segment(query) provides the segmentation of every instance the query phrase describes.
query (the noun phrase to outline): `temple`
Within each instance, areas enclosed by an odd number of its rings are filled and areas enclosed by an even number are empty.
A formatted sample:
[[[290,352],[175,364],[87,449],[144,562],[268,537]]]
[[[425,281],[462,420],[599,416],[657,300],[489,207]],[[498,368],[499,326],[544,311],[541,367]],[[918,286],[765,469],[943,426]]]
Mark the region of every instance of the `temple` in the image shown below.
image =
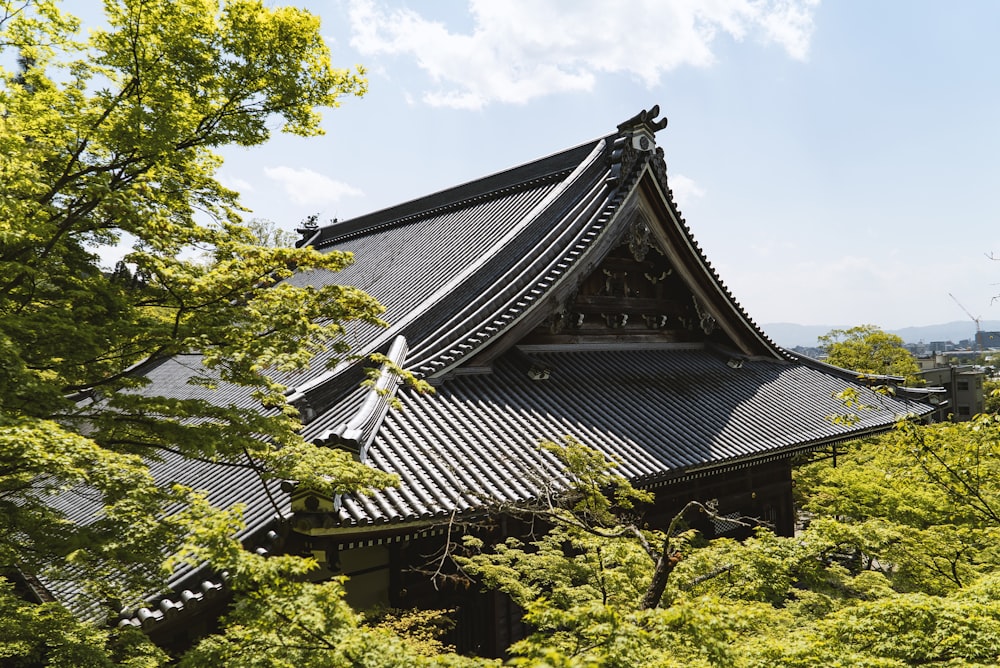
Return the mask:
[[[712,502],[719,515],[698,528],[709,535],[737,535],[742,527],[724,517],[753,517],[787,536],[794,530],[791,467],[796,456],[890,429],[901,414],[927,415],[933,407],[905,388],[878,395],[857,374],[797,356],[773,343],[741,307],[698,246],[672,198],[666,164],[655,137],[667,125],[656,106],[622,123],[609,136],[419,199],[327,227],[305,226],[300,244],[353,252],[355,262],[340,273],[306,272],[289,279],[301,284],[333,282],[358,286],[385,305],[388,328],[353,324],[346,335],[359,360],[329,369],[320,358],[309,372],[282,380],[304,421],[304,436],[332,448],[346,448],[367,465],[398,475],[401,484],[373,495],[325,497],[297,489],[293,481],[262,483],[248,469],[170,457],[153,465],[156,477],[207,490],[216,505],[246,504],[246,547],[314,554],[328,572],[348,574],[350,602],[358,606],[446,605],[459,608],[455,642],[461,648],[496,655],[519,633],[517,614],[503,596],[436,589],[410,568],[441,545],[448,526],[493,515],[495,532],[514,531],[497,510],[529,501],[564,478],[557,461],[538,442],[571,437],[605,454],[634,485],[653,491],[657,501],[646,513],[650,526],[662,526],[689,500]],[[198,630],[183,619],[207,605],[222,583],[214,573],[187,567],[171,577],[173,592],[122,618],[164,639]],[[201,391],[221,402],[233,401],[223,386],[214,392],[186,384],[186,359],[171,359],[144,370],[156,392],[184,396]],[[375,388],[363,386],[365,356],[376,353],[434,385],[435,393],[420,394],[401,386],[387,363]],[[848,425],[829,420],[845,408],[833,395],[850,386],[876,407]],[[69,589],[50,592],[58,598],[73,595]]]

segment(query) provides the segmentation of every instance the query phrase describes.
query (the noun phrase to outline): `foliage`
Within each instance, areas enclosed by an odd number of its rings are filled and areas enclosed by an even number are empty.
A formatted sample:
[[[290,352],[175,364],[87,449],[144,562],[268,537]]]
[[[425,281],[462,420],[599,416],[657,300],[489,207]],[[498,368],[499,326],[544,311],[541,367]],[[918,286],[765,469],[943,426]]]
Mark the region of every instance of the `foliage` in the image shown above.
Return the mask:
[[[659,604],[670,573],[681,557],[681,552],[695,534],[684,526],[685,515],[690,509],[709,513],[709,508],[697,501],[692,501],[677,515],[665,532],[650,532],[638,525],[635,510],[638,505],[655,500],[650,492],[637,489],[613,470],[618,463],[606,460],[603,454],[584,445],[570,436],[565,436],[561,444],[546,440],[540,444],[541,449],[554,455],[563,466],[564,476],[562,481],[534,480],[541,491],[537,503],[504,509],[509,512],[526,514],[571,531],[606,539],[624,539],[635,541],[643,550],[654,568],[641,602],[642,608],[654,608]]]
[[[303,287],[287,280],[294,272],[337,271],[352,261],[348,254],[265,245],[241,221],[238,194],[218,183],[219,147],[262,145],[275,128],[305,136],[322,133],[318,107],[335,107],[342,96],[365,93],[364,72],[333,69],[316,17],[297,9],[267,6],[259,0],[105,0],[106,25],[80,37],[78,20],[60,10],[55,0],[0,0],[0,261],[0,563],[53,578],[72,577],[109,610],[131,604],[163,580],[162,559],[198,527],[225,527],[209,520],[217,513],[194,491],[151,476],[147,464],[168,452],[252,468],[263,477],[290,477],[331,493],[391,484],[394,479],[353,462],[347,454],[318,448],[301,439],[296,411],[286,403],[279,376],[306,368],[319,352],[336,360],[346,355],[345,325],[353,321],[379,325],[382,308],[369,296],[350,286]],[[190,390],[164,398],[145,382],[145,374],[175,356],[185,356]],[[131,252],[113,272],[103,271],[97,249],[118,242],[133,244]],[[4,588],[0,603],[15,615],[26,614]],[[32,613],[37,623],[59,616],[47,605]],[[235,399],[228,405],[213,399],[213,391],[224,386]],[[72,521],[56,508],[93,511]],[[96,631],[79,642],[105,643]]]
[[[836,468],[826,461],[806,466],[796,480],[814,520],[793,539],[761,529],[745,541],[688,537],[679,546],[659,606],[649,609],[642,604],[656,569],[646,549],[664,535],[641,528],[643,539],[623,527],[633,525],[635,508],[611,525],[605,517],[599,530],[571,511],[580,495],[571,490],[562,509],[578,519],[559,521],[546,533],[529,540],[510,539],[492,547],[468,538],[475,553],[459,561],[485,585],[506,592],[523,609],[532,634],[512,647],[513,664],[537,666],[831,666],[994,665],[999,658],[1000,620],[997,524],[990,514],[996,500],[998,422],[984,417],[975,422],[924,426],[903,423],[895,433],[866,442],[839,457]],[[612,475],[610,464],[575,453],[571,459],[597,466],[596,475]],[[571,441],[566,450],[586,449]]]
[[[112,632],[78,620],[61,605],[53,603],[38,605],[26,603],[14,593],[8,583],[0,581],[0,651],[0,664],[13,668],[32,666],[47,666],[71,668],[101,668],[116,665],[137,668],[152,668],[163,664],[168,657],[147,641],[140,631],[133,629]]]
[[[546,440],[539,444],[541,449],[554,455],[559,461],[568,482],[567,486],[548,487],[545,501],[548,510],[570,521],[577,521],[594,528],[618,524],[623,516],[632,511],[638,504],[652,502],[652,493],[637,489],[621,476],[614,472],[615,463],[609,461],[599,452],[582,444],[571,436],[566,436],[561,443]]]
[[[993,379],[989,379],[984,382],[984,391],[985,399],[984,412],[993,414],[1000,413],[1000,380]]]
[[[907,384],[922,384],[918,376],[919,367],[911,353],[903,347],[903,340],[896,335],[890,334],[873,325],[861,325],[846,329],[835,329],[818,338],[819,347],[828,355],[825,361],[832,365],[866,374],[901,376],[905,378]]]
[[[405,609],[397,608],[377,609],[364,612],[365,624],[375,629],[404,637],[408,646],[414,653],[428,657],[443,655],[453,651],[453,648],[445,644],[441,639],[442,635],[454,627],[454,620],[449,616],[455,610],[426,610],[415,608]]]
[[[298,239],[295,234],[280,227],[272,221],[260,218],[254,218],[246,222],[246,226],[250,231],[255,239],[256,243],[261,246],[274,248],[277,247],[290,247],[295,245]]]
[[[880,568],[900,591],[920,591],[939,594],[955,590],[994,570],[1000,563],[997,540],[1000,535],[1000,463],[1000,424],[995,416],[983,415],[964,423],[945,423],[923,426],[903,422],[896,431],[841,455],[835,468],[817,463],[800,471],[798,479],[807,510],[839,519],[844,541],[865,557],[868,567]]]
[[[343,577],[317,582],[310,581],[310,573],[318,567],[315,561],[288,555],[265,557],[244,550],[238,541],[225,537],[233,534],[240,524],[238,515],[217,519],[226,526],[204,528],[205,536],[193,536],[181,558],[195,564],[209,557],[228,573],[228,582],[236,597],[235,603],[222,620],[223,630],[202,640],[179,661],[181,667],[229,666],[382,668],[420,666],[474,666],[492,663],[435,651],[444,649],[430,631],[437,614],[426,613],[370,625],[344,601]],[[403,638],[399,632],[413,633],[413,639]]]

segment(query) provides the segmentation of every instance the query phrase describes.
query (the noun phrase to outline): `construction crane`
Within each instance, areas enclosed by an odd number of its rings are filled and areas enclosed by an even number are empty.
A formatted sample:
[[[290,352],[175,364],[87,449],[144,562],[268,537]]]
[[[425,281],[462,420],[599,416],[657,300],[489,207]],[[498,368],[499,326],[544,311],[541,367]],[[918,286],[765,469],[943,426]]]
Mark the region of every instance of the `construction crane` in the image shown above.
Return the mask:
[[[982,344],[981,327],[980,322],[981,318],[974,317],[961,303],[953,294],[949,293],[949,295],[959,306],[974,322],[976,326],[976,332],[975,341],[977,350],[982,351]]]

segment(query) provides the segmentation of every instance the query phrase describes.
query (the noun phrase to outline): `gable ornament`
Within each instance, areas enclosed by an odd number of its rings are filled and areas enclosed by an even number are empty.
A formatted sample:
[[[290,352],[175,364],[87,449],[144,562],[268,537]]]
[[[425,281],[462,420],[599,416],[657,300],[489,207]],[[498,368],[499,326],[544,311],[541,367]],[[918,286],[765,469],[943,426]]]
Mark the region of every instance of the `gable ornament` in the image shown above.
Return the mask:
[[[672,268],[665,269],[658,275],[647,272],[644,272],[644,278],[653,286],[655,286],[668,278],[673,272]]]
[[[542,324],[545,329],[551,334],[556,335],[561,333],[568,323],[568,315],[565,309],[561,309],[552,313],[546,317]]]
[[[718,324],[715,318],[708,310],[703,308],[696,297],[692,294],[692,299],[698,318],[698,325],[703,332],[707,335],[711,335],[717,328]]]
[[[629,313],[606,313],[602,315],[608,328],[611,329],[622,329],[627,325],[629,318]]]
[[[658,105],[643,111],[618,126],[618,132],[613,142],[610,154],[611,171],[610,180],[617,183],[625,183],[638,173],[639,169],[656,151],[655,134],[667,126],[667,118],[656,119],[660,112]]]
[[[667,315],[662,314],[654,315],[647,314],[642,316],[648,329],[662,329],[666,328],[669,319]]]
[[[651,247],[651,240],[652,234],[650,229],[646,222],[641,217],[637,217],[630,225],[627,232],[626,239],[629,250],[635,260],[639,262],[643,261],[646,257]]]
[[[628,277],[628,272],[622,271],[613,271],[606,269],[601,269],[605,279],[603,293],[606,296],[625,297],[629,296]]]
[[[657,180],[664,189],[667,194],[669,199],[673,202],[673,194],[668,184],[667,169],[663,148],[657,147],[652,158],[651,163],[652,170]]]

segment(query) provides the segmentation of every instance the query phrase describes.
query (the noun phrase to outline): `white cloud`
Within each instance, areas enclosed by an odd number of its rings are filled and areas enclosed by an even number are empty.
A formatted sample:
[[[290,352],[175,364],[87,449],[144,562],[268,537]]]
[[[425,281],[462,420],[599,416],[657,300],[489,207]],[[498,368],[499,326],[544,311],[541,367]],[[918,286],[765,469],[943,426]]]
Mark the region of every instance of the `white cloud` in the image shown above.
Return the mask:
[[[670,174],[668,177],[668,184],[673,195],[673,199],[681,210],[694,199],[703,197],[706,193],[705,189],[692,179],[682,174]]]
[[[927,315],[941,298],[947,300],[946,291],[941,283],[941,276],[961,275],[949,273],[945,265],[936,265],[933,272],[913,270],[919,263],[910,254],[892,251],[875,254],[842,253],[811,240],[805,243],[783,240],[749,245],[744,253],[716,261],[721,276],[756,322],[797,322],[801,324],[848,326],[869,322],[889,329],[926,323]],[[956,320],[962,315],[956,308]]]
[[[232,177],[222,174],[219,178],[220,183],[225,187],[240,193],[252,192],[254,187],[247,181],[238,177]]]
[[[629,74],[652,88],[667,71],[683,66],[709,67],[714,61],[712,43],[720,33],[739,41],[750,35],[783,48],[791,58],[803,60],[807,57],[817,0],[627,0],[611,3],[601,0],[503,0],[468,0],[473,23],[471,33],[452,32],[441,22],[429,20],[414,11],[402,8],[386,9],[372,0],[353,0],[351,7],[352,45],[367,57],[382,54],[412,56],[437,87],[424,93],[424,102],[436,106],[477,109],[494,102],[523,103],[549,93],[592,90],[599,73]]]
[[[761,14],[760,25],[765,31],[768,41],[772,41],[782,45],[790,56],[798,60],[805,60],[808,55],[809,43],[813,28],[813,12],[820,0],[807,0],[803,1],[789,0],[776,0],[770,10]]]
[[[299,205],[322,206],[335,203],[347,196],[359,196],[363,194],[360,190],[344,183],[336,181],[319,173],[306,168],[295,168],[284,166],[264,168],[264,172],[267,177],[279,183],[294,204]]]

